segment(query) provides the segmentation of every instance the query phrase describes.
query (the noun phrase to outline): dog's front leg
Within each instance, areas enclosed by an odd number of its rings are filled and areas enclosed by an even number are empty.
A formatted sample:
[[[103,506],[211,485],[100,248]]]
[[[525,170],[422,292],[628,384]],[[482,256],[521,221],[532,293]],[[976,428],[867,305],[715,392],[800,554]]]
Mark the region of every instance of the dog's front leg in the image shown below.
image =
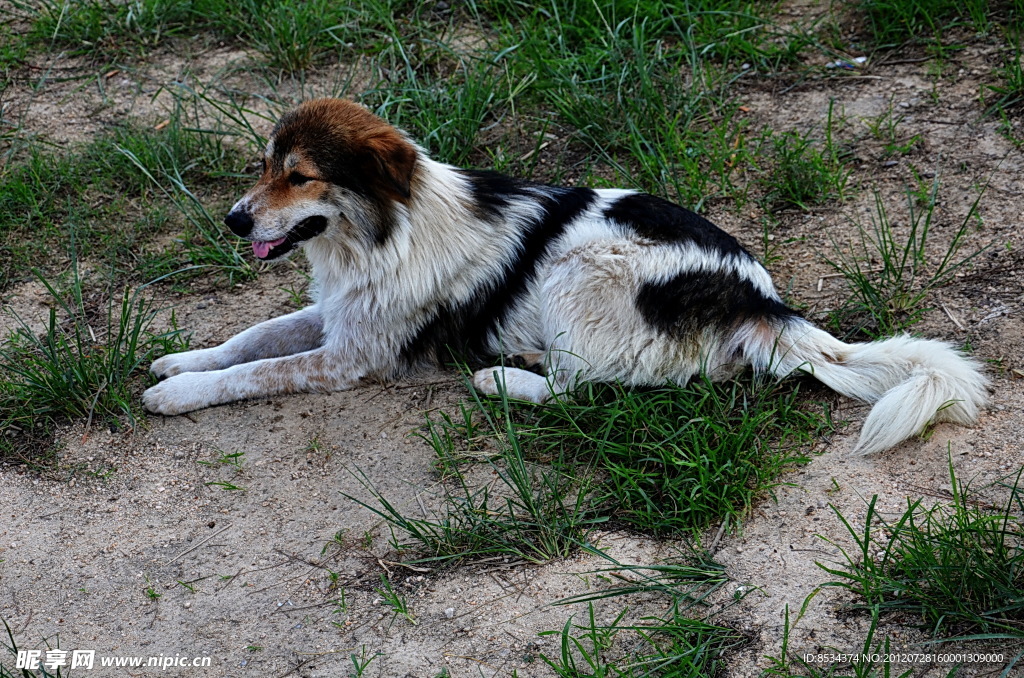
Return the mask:
[[[326,348],[319,348],[300,354],[239,364],[224,369],[201,372],[186,372],[170,378],[148,389],[142,396],[143,406],[150,412],[168,415],[174,415],[210,406],[244,399],[300,392],[328,392],[346,389],[354,385],[363,374],[351,361]]]
[[[159,378],[171,377],[184,373],[220,370],[242,363],[306,352],[319,347],[323,341],[323,323],[315,305],[302,310],[258,324],[240,333],[219,346],[166,355],[153,362],[150,371]]]

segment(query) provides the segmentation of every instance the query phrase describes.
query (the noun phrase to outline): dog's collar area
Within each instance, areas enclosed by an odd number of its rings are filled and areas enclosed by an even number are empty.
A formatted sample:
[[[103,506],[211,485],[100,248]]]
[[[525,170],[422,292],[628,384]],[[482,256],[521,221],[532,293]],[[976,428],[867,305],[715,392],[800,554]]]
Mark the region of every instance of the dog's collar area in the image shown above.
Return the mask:
[[[322,216],[312,216],[303,220],[284,237],[274,241],[258,241],[252,243],[254,255],[261,260],[267,261],[279,258],[290,252],[298,245],[319,235],[326,229],[327,219]]]

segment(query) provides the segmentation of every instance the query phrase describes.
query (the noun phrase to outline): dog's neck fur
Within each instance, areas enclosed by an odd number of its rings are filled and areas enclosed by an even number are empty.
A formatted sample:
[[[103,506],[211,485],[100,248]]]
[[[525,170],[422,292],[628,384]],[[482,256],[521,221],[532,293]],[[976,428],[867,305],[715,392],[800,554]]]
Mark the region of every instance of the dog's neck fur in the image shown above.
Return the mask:
[[[505,252],[518,245],[517,230],[511,220],[495,223],[481,220],[476,213],[469,179],[454,167],[431,160],[421,148],[419,152],[408,204],[393,202],[394,225],[385,241],[372,247],[354,246],[352,233],[343,228],[335,228],[308,243],[305,249],[312,266],[317,288],[314,293],[317,299],[371,290],[382,312],[406,315],[419,311],[436,299],[458,300],[471,294],[473,285],[501,267]],[[524,217],[533,216],[540,209],[530,202],[518,210]]]

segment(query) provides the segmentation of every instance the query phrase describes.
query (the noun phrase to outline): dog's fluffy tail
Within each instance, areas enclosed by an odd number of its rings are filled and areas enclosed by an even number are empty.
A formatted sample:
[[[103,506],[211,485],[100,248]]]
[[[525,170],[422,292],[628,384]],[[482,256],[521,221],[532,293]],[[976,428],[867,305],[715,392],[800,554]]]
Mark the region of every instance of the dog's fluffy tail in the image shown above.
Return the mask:
[[[855,452],[869,454],[887,449],[920,432],[931,422],[948,421],[960,424],[971,424],[987,399],[987,382],[979,363],[941,341],[915,338],[905,335],[868,343],[846,344],[801,318],[793,317],[761,321],[759,331],[751,333],[756,340],[745,342],[749,359],[756,369],[767,371],[781,377],[797,370],[809,373],[829,387],[844,395],[874,404],[863,426]]]

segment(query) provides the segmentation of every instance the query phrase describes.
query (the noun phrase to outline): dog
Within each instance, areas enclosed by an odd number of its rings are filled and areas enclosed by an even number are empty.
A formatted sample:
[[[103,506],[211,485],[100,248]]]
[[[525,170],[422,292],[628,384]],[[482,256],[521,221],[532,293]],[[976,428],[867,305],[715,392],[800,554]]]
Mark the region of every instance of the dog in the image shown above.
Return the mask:
[[[666,200],[633,190],[551,186],[438,163],[404,133],[352,101],[317,98],[281,117],[266,145],[259,182],[232,207],[224,222],[234,234],[251,242],[257,260],[278,260],[303,247],[312,266],[314,304],[300,311],[256,325],[219,346],[160,357],[150,371],[162,380],[142,394],[149,412],[173,415],[237,400],[301,392],[329,392],[351,388],[366,378],[393,379],[421,364],[446,360],[451,349],[468,360],[515,356],[473,374],[477,390],[540,403],[571,389],[578,379],[638,386],[684,383],[699,373],[720,381],[748,367],[780,377],[796,372],[809,373],[839,394],[874,404],[863,425],[856,451],[866,454],[888,449],[941,420],[970,425],[987,399],[987,381],[978,363],[941,341],[900,336],[868,343],[846,344],[810,323],[782,301],[767,270],[730,235],[698,215]]]

